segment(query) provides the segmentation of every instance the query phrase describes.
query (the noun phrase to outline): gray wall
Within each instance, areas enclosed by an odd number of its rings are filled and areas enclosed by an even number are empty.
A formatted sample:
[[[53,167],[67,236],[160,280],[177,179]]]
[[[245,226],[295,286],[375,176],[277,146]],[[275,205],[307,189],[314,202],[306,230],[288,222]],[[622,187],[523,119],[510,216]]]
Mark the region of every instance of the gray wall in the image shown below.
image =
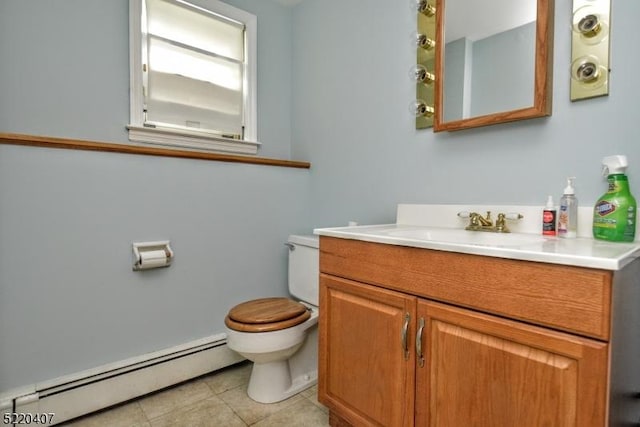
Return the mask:
[[[569,102],[570,4],[558,1],[556,13],[553,117],[452,133],[433,134],[430,130],[416,130],[407,107],[416,94],[407,72],[416,59],[409,36],[416,22],[405,1],[370,0],[365,7],[357,0],[306,0],[290,12],[274,11],[260,0],[259,29],[271,18],[283,25],[265,35],[283,39],[259,42],[259,130],[264,156],[309,160],[313,168],[304,170],[189,160],[0,145],[0,391],[222,332],[222,316],[232,304],[246,298],[285,293],[286,255],[282,242],[290,232],[307,232],[314,226],[336,226],[353,219],[365,223],[393,222],[397,203],[543,204],[548,193],[559,197],[568,175],[576,175],[580,205],[591,205],[606,188],[600,174],[600,159],[607,154],[628,154],[632,189],[640,192],[640,131],[636,124],[638,89],[634,70],[640,67],[633,17],[640,13],[639,2],[614,2],[613,8],[611,96],[577,103]],[[0,131],[38,134],[116,142],[126,142],[124,127],[128,119],[127,1],[77,0],[2,0],[0,12]],[[131,272],[131,241],[170,238],[176,251],[176,263],[168,269],[138,273]],[[285,39],[288,31],[295,35],[292,46]]]
[[[249,298],[286,294],[286,237],[291,233],[310,233],[309,170],[170,158],[0,145],[0,392],[223,332],[223,318],[230,306]],[[127,142],[128,100],[128,1],[78,0],[41,1],[1,0],[0,13],[0,131],[115,142]],[[259,136],[263,143],[262,156],[288,158],[290,154],[291,62],[291,9],[269,2],[255,2],[259,24]],[[133,272],[131,242],[170,239],[176,255],[174,264],[168,269]]]
[[[569,102],[569,84],[571,3],[565,1],[555,2],[553,113],[551,117],[458,132],[433,134],[430,130],[415,130],[406,106],[415,96],[415,87],[407,77],[407,70],[415,61],[415,48],[407,38],[416,21],[404,2],[372,0],[364,8],[361,2],[353,0],[305,0],[294,12],[294,72],[293,115],[294,157],[309,159],[313,162],[311,185],[311,210],[316,226],[331,226],[351,219],[366,223],[393,222],[397,203],[458,203],[543,205],[549,193],[558,200],[566,183],[565,176],[577,176],[577,194],[581,205],[591,206],[607,188],[600,174],[602,157],[611,154],[625,154],[629,157],[631,189],[640,195],[640,129],[637,124],[639,90],[636,70],[640,68],[634,17],[640,13],[640,2],[613,2],[611,45],[611,96],[573,103]]]

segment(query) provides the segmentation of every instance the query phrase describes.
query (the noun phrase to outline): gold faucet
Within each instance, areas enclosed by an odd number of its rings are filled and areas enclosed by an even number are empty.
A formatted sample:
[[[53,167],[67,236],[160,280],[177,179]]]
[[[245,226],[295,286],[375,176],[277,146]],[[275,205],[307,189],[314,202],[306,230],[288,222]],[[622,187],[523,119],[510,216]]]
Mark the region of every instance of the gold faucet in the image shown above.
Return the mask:
[[[469,218],[469,225],[464,229],[471,231],[484,231],[504,233],[509,233],[510,231],[506,223],[506,219],[517,220],[524,217],[518,213],[508,213],[510,214],[499,213],[494,227],[491,217],[491,212],[488,210],[485,217],[476,212],[459,212],[457,216],[464,218]]]
[[[486,217],[484,217],[477,212],[473,212],[469,214],[470,222],[466,229],[467,230],[479,231],[484,229],[493,227],[493,223],[491,219],[491,212],[487,211]]]

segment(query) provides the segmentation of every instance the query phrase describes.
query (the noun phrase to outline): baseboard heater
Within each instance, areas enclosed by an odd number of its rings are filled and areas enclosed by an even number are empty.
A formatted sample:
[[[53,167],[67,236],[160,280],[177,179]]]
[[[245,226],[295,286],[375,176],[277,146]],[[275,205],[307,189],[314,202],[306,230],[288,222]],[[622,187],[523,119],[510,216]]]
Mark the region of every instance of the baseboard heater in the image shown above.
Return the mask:
[[[226,347],[226,334],[220,334],[161,351],[133,358],[37,384],[29,392],[9,397],[5,395],[0,403],[2,413],[9,412],[29,414],[53,414],[49,423],[44,425],[53,425],[108,407],[240,362],[244,358]]]

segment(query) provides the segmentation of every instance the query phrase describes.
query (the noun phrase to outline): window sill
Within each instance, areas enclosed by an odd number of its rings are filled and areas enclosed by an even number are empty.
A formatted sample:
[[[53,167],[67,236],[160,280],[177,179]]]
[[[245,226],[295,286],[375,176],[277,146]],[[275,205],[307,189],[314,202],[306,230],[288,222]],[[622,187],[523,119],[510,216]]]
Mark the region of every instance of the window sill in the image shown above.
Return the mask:
[[[192,150],[206,151],[227,152],[243,154],[256,154],[260,143],[251,141],[237,140],[221,137],[214,136],[203,132],[182,130],[177,130],[153,128],[130,125],[126,127],[129,131],[129,140],[134,142],[164,146],[168,148],[184,148]]]
[[[113,152],[129,154],[148,155],[218,161],[253,164],[307,169],[311,167],[309,162],[235,155],[154,147],[148,146],[141,146],[69,139],[21,134],[0,133],[0,144],[19,145],[66,149]]]

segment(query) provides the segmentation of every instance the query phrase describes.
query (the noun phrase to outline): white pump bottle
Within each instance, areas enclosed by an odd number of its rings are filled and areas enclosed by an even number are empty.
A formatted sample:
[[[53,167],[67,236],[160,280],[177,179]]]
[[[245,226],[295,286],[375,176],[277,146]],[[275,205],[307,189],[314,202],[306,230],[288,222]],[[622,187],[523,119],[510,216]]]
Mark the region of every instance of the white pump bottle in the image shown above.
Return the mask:
[[[577,237],[577,231],[578,201],[575,195],[575,190],[573,186],[574,177],[569,177],[567,180],[567,186],[564,190],[564,193],[560,200],[560,209],[558,223],[558,236],[564,238],[573,238]]]

